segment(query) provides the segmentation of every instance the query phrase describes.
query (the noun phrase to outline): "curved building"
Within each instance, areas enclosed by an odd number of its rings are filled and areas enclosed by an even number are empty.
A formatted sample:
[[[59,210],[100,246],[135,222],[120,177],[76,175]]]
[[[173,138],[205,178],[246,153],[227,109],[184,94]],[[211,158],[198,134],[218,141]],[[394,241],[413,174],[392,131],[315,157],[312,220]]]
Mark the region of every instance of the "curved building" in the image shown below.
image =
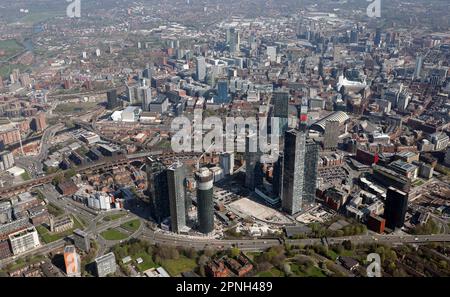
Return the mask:
[[[202,168],[197,172],[195,174],[195,178],[197,182],[197,209],[199,226],[199,230],[201,233],[208,234],[214,230],[214,213],[213,190],[213,182],[214,176],[212,172],[207,168]]]
[[[345,112],[339,111],[332,113],[329,115],[313,124],[311,127],[312,130],[318,131],[323,133],[325,130],[327,122],[338,121],[340,126],[341,125],[345,124],[344,123],[350,119],[348,115]]]

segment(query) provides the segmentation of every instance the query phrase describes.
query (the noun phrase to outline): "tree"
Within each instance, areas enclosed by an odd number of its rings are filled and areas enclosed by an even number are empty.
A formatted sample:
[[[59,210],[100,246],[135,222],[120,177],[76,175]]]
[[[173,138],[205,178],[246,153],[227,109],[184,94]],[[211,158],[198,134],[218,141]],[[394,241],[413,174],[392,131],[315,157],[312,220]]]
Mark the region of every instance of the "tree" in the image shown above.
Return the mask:
[[[202,264],[199,268],[199,272],[200,276],[205,277],[206,277],[205,266],[203,265]]]
[[[197,251],[193,248],[192,247],[185,250],[185,256],[189,258],[190,259],[195,259],[197,256]]]
[[[204,255],[210,258],[211,257],[215,255],[216,253],[215,249],[211,247],[207,247],[204,251]]]
[[[347,250],[351,250],[353,249],[353,245],[351,241],[350,240],[346,240],[342,242],[342,246]]]
[[[257,267],[258,271],[260,271],[260,272],[269,270],[271,268],[271,264],[267,262],[262,262],[258,264]]]
[[[76,171],[72,168],[70,169],[69,169],[64,173],[64,177],[67,179],[69,179],[75,176],[76,175]]]
[[[291,267],[289,263],[284,263],[283,268],[283,270],[286,275],[286,276],[290,276],[292,274]]]
[[[344,249],[342,245],[337,245],[332,247],[333,251],[334,251],[338,254],[341,254],[342,253]]]
[[[209,261],[210,259],[205,255],[201,255],[198,260],[198,265],[202,266],[206,265]]]
[[[237,258],[240,254],[240,250],[236,247],[234,247],[230,249],[229,252],[229,256],[232,258]]]

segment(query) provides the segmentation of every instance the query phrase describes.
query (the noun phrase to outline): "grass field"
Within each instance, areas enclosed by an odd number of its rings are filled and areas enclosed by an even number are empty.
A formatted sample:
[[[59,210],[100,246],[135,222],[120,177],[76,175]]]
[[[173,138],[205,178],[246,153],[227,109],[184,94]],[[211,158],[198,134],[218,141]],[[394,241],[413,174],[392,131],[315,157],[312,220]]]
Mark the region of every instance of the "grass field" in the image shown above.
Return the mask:
[[[121,218],[127,215],[125,214],[127,213],[117,213],[119,214],[114,214],[106,216],[103,219],[103,221],[113,221]]]
[[[267,271],[260,272],[257,276],[262,277],[280,277],[284,276],[284,274],[283,272],[279,270],[274,267],[273,268]]]
[[[151,256],[148,254],[144,252],[139,252],[141,253],[138,253],[133,256],[133,260],[137,261],[135,260],[139,258],[140,258],[145,262],[143,262],[139,264],[136,263],[136,267],[137,267],[139,271],[143,272],[151,268],[155,268],[158,267],[153,261]]]
[[[6,266],[6,271],[7,271],[11,272],[22,268],[28,265],[31,265],[39,262],[45,259],[45,257],[41,255],[36,255],[38,256],[32,256],[31,258],[27,259],[20,258],[14,263],[10,264]]]
[[[13,69],[19,69],[21,73],[22,72],[27,71],[29,68],[29,66],[27,66],[20,64],[16,64],[12,65],[7,63],[5,64],[0,65],[0,77],[7,78],[9,78],[9,75],[12,73]],[[3,60],[4,57],[0,57],[0,60]]]
[[[60,104],[55,108],[55,112],[59,114],[64,115],[76,114],[85,113],[97,107],[97,103],[93,102],[87,102],[83,103],[64,103]]]
[[[61,16],[65,15],[61,12],[51,11],[47,12],[33,12],[28,14],[22,18],[21,17],[20,22],[30,24],[39,23],[43,21],[47,20],[56,16]]]
[[[108,230],[101,233],[101,236],[106,240],[114,241],[126,239],[128,236],[125,234],[117,230],[113,229],[108,229]]]
[[[47,208],[50,214],[56,217],[60,216],[64,214],[64,210],[55,205],[51,203],[50,202],[47,206]]]
[[[318,267],[314,266],[309,267],[306,271],[306,272],[300,270],[298,265],[294,264],[291,264],[291,270],[296,276],[307,277],[325,277],[325,275]]]
[[[172,276],[176,276],[184,272],[190,271],[194,269],[197,265],[195,260],[186,258],[187,257],[180,256],[180,258],[175,260],[176,259],[172,259],[162,260],[161,266]]]
[[[75,217],[71,215],[72,220],[74,221],[74,225],[72,229],[66,231],[61,233],[54,233],[50,232],[47,228],[42,225],[36,227],[36,229],[41,237],[43,241],[43,242],[47,244],[58,240],[68,236],[72,234],[75,229],[83,229],[84,227],[80,221]]]
[[[134,232],[138,230],[141,224],[140,220],[138,219],[136,219],[125,223],[120,226],[123,228],[131,232]]]
[[[5,60],[12,56],[16,55],[24,49],[17,41],[12,39],[13,40],[6,40],[0,41],[0,52],[4,50],[5,54],[1,56],[0,55],[0,60]]]
[[[26,171],[21,175],[21,177],[23,181],[27,181],[31,179],[31,178],[30,174]]]

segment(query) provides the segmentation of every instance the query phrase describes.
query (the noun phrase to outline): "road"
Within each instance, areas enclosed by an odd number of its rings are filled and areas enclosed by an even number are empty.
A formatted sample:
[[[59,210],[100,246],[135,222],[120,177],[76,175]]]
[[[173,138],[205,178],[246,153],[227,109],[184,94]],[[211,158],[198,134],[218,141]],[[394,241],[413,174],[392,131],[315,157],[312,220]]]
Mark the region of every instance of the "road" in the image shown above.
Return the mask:
[[[48,152],[49,147],[51,143],[51,139],[55,136],[56,133],[64,128],[64,124],[57,124],[46,129],[43,134],[40,141],[40,145],[39,154],[35,156],[31,157],[27,156],[23,156],[16,159],[16,164],[18,165],[27,171],[33,179],[34,179],[44,174],[42,162],[47,158]]]
[[[271,247],[280,245],[286,243],[292,245],[310,245],[321,244],[321,240],[317,238],[293,240],[263,239],[233,240],[226,240],[214,239],[206,237],[196,237],[180,235],[165,232],[160,230],[157,231],[147,228],[145,219],[139,218],[141,222],[140,228],[132,234],[129,234],[128,238],[137,238],[146,240],[153,244],[162,244],[176,246],[191,247],[200,250],[210,247],[220,250],[236,247],[244,251],[262,251]],[[450,242],[450,234],[439,234],[435,235],[367,235],[333,238],[328,238],[328,244],[338,244],[349,239],[353,244],[376,243],[381,243],[390,245],[403,244],[422,244],[434,242]],[[104,216],[111,214],[111,212],[93,218],[85,231],[97,240],[100,246],[98,256],[104,254],[113,246],[122,241],[108,241],[103,239],[100,235],[100,233],[111,228],[118,228],[123,224],[138,217],[133,214],[129,213],[123,217],[112,221],[103,221]],[[63,240],[58,240],[22,255],[20,257],[32,254],[44,254],[61,247],[65,244]],[[4,260],[0,261],[0,267],[13,262],[16,258],[9,258]],[[69,210],[71,206],[68,206],[64,209]]]

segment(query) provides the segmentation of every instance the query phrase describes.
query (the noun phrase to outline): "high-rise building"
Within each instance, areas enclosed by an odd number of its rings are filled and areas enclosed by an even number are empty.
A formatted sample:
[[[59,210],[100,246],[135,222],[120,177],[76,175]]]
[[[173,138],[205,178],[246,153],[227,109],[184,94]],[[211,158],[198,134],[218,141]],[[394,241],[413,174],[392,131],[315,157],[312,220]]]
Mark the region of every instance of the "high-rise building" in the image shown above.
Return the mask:
[[[382,35],[381,37],[382,33],[381,28],[377,28],[376,31],[374,39],[374,43],[376,47],[380,47],[381,45],[381,41]]]
[[[399,92],[397,100],[397,109],[401,112],[405,112],[409,104],[411,97],[411,96],[408,92],[402,91],[404,92]]]
[[[267,46],[267,48],[266,53],[269,60],[269,61],[274,62],[276,61],[277,57],[277,47],[275,46]]]
[[[316,189],[318,158],[318,146],[314,141],[306,139],[306,132],[293,129],[285,132],[285,141],[283,167],[282,182],[282,208],[288,213],[292,215],[302,210],[306,205],[314,202]]]
[[[416,59],[415,72],[414,70],[413,80],[415,79],[419,79],[421,78],[421,74],[423,65],[423,56],[421,55],[417,55]]]
[[[77,277],[81,276],[81,261],[80,257],[76,251],[76,250],[75,246],[71,245],[70,246],[66,246],[64,249],[64,258],[66,274],[69,277]]]
[[[167,171],[168,186],[169,202],[170,206],[171,228],[173,232],[177,233],[181,233],[186,226],[186,213],[185,196],[186,196],[184,184],[185,178],[185,170],[184,165],[180,162],[176,162],[169,167]]]
[[[285,91],[277,91],[273,93],[272,101],[273,105],[273,117],[278,117],[279,119],[280,134],[283,135],[288,129],[289,106],[289,92]]]
[[[95,259],[95,266],[98,278],[99,277],[105,277],[116,272],[117,268],[116,264],[116,260],[114,255],[115,254],[111,252]]]
[[[204,57],[200,56],[201,57],[197,57],[196,62],[197,60],[196,71],[196,77],[198,81],[204,81],[206,77],[206,61]]]
[[[220,80],[219,80],[217,85],[218,87],[218,94],[215,99],[215,103],[221,104],[225,103],[229,103],[230,99],[230,97],[228,93],[228,82],[226,79],[222,79]]]
[[[445,161],[444,161],[447,166],[450,166],[450,147],[448,147],[446,153],[445,157]]]
[[[229,31],[229,41],[230,53],[236,53],[240,51],[240,32],[234,28],[230,28]]]
[[[403,227],[407,210],[408,204],[408,194],[398,189],[393,187],[389,187],[387,192],[385,204],[384,216],[386,220],[386,226],[392,229],[399,228]]]
[[[220,167],[223,169],[224,175],[229,175],[233,174],[234,164],[234,153],[230,153],[226,152],[221,154],[220,153],[219,159]]]
[[[319,155],[319,144],[311,139],[307,139],[306,142],[305,160],[304,169],[305,173],[304,174],[304,188],[303,195],[302,199],[304,204],[311,204],[315,202],[317,186],[317,178]]]
[[[283,156],[284,155],[280,154],[278,160],[274,163],[273,170],[272,186],[273,192],[277,197],[281,197],[282,182],[283,166]]]
[[[274,117],[286,118],[288,117],[289,109],[289,92],[285,91],[275,91],[273,94],[272,102],[274,107],[273,113]]]
[[[0,153],[0,172],[7,170],[13,167],[15,163],[13,153],[9,151],[4,151]]]
[[[141,98],[142,106],[142,110],[145,111],[150,111],[150,104],[152,100],[151,86],[147,85],[147,80],[145,79],[142,80],[142,85],[139,89],[139,97]]]
[[[202,168],[197,172],[195,173],[195,177],[197,184],[197,210],[199,227],[199,231],[205,234],[211,233],[214,229],[214,213],[213,190],[213,184],[214,176],[212,172],[207,168]]]
[[[302,209],[302,201],[304,182],[304,159],[306,139],[306,135],[303,131],[291,130],[285,133],[284,155],[283,166],[282,195],[282,208],[290,214],[294,214],[298,212]]]
[[[150,208],[151,216],[154,218],[156,222],[160,223],[166,218],[170,216],[170,206],[168,192],[168,185],[167,170],[165,166],[159,161],[155,161],[147,164],[147,171],[148,189],[150,204]]]
[[[90,242],[89,235],[85,232],[79,229],[76,229],[73,233],[73,238],[75,246],[81,250],[82,250],[85,252],[89,252],[90,248]]]
[[[152,75],[152,69],[151,69],[149,64],[147,64],[145,69],[143,71],[142,76],[150,81],[151,81]]]
[[[357,29],[353,29],[352,31],[351,29],[350,38],[350,43],[358,43],[359,39],[358,41],[358,33]]]
[[[107,92],[107,109],[111,110],[117,108],[119,105],[118,97],[117,95],[117,91],[118,90],[114,89]]]
[[[337,148],[339,137],[339,121],[327,121],[325,127],[323,142],[323,148],[327,150],[329,149],[333,150]]]
[[[35,227],[31,227],[26,229],[13,233],[8,236],[11,248],[14,255],[22,254],[40,246],[40,244],[37,231],[36,231]]]
[[[256,187],[263,183],[263,176],[261,160],[262,153],[259,149],[256,134],[251,134],[246,137],[245,152],[246,173],[245,184],[249,190],[254,191]]]
[[[138,84],[135,85],[127,86],[128,100],[131,105],[141,105],[143,104],[142,97],[142,92],[140,92],[141,86]]]

